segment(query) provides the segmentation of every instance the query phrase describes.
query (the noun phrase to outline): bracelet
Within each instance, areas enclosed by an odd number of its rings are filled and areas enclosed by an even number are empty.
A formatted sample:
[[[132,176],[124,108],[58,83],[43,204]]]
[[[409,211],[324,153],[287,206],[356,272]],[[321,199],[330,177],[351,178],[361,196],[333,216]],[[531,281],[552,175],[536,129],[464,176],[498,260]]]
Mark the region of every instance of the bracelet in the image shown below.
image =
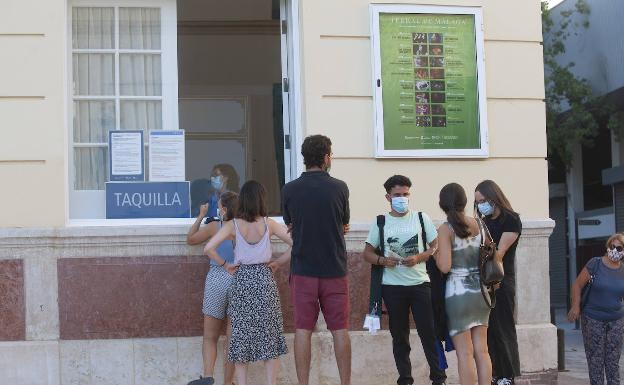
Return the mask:
[[[224,260],[224,262],[219,266],[222,267],[228,262]]]
[[[375,264],[380,265],[381,265],[380,262],[380,258],[382,257],[378,256],[377,263]]]

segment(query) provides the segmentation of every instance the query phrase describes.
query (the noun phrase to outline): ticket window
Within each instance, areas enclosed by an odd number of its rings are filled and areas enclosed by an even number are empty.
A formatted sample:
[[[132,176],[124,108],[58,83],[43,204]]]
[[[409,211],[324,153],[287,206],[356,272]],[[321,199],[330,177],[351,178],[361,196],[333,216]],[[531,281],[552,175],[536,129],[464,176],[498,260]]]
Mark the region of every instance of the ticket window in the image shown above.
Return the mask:
[[[97,219],[105,217],[105,184],[109,181],[108,130],[143,130],[146,138],[152,130],[185,130],[185,179],[191,183],[192,215],[196,215],[200,203],[204,202],[211,188],[210,179],[216,167],[228,175],[227,190],[238,191],[245,181],[255,179],[267,188],[270,215],[278,215],[280,211],[280,191],[284,183],[291,178],[290,126],[288,117],[286,3],[273,0],[241,0],[228,2],[197,0],[154,0],[153,5],[142,1],[139,8],[134,0],[124,0],[97,7],[86,0],[73,2],[69,12],[72,26],[71,73],[72,116],[70,160],[70,219]],[[146,181],[149,168],[149,145],[146,139],[144,146]]]

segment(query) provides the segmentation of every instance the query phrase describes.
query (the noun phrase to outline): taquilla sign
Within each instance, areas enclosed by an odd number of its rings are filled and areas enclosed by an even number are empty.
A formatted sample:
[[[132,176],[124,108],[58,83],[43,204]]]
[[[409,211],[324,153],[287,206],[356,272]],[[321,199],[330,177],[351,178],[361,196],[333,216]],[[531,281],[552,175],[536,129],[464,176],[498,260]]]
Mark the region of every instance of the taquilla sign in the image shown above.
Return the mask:
[[[106,187],[106,219],[153,218],[190,218],[190,186],[189,182],[107,182]]]

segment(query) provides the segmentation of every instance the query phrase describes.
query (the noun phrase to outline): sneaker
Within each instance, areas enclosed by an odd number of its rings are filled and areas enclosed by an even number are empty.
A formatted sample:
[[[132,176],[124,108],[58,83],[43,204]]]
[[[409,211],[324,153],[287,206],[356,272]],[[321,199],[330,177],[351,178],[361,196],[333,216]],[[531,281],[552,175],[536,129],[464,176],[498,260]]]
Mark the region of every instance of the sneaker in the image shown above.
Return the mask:
[[[496,384],[497,385],[514,385],[514,381],[513,378],[509,379],[510,378],[499,378]]]
[[[200,376],[200,378],[196,380],[194,380],[188,383],[188,385],[213,385],[214,383],[214,378],[212,377],[204,377]]]

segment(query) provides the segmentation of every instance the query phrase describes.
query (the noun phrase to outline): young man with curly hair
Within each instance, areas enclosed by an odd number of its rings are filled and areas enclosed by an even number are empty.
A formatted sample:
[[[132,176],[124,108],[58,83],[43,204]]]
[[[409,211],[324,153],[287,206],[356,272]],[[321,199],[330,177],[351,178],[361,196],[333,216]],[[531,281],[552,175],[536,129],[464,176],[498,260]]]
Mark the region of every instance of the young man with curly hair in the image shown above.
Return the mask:
[[[305,172],[298,178],[285,185],[282,191],[283,216],[285,224],[289,226],[293,240],[290,283],[295,316],[295,361],[299,385],[308,385],[311,359],[311,334],[315,327],[319,313],[322,310],[328,328],[332,334],[341,385],[350,385],[351,359],[351,351],[348,320],[349,316],[349,297],[346,248],[344,235],[348,228],[350,216],[349,205],[349,191],[344,181],[331,177],[328,172],[331,166],[331,139],[321,135],[313,135],[305,138],[301,150],[306,168]]]

